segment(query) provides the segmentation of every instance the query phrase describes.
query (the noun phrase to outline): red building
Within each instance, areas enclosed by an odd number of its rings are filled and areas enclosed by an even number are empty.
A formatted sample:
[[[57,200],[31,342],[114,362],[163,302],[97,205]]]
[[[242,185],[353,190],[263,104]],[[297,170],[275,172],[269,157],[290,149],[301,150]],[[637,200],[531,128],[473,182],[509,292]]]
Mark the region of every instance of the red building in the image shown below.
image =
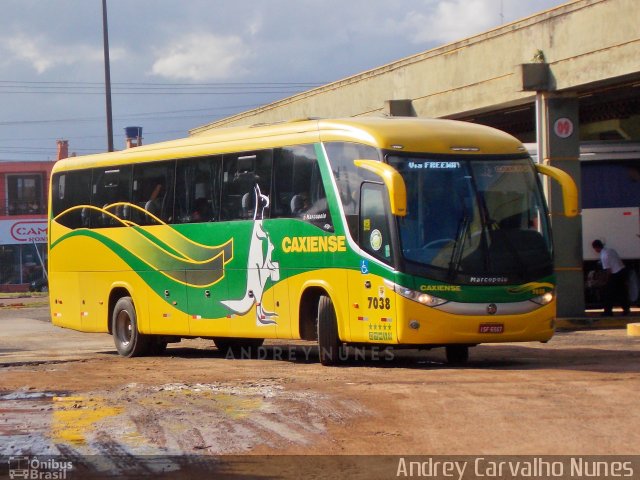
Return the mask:
[[[32,281],[43,277],[43,265],[46,265],[47,249],[47,202],[50,177],[54,161],[40,162],[0,162],[0,291],[26,291]],[[58,159],[68,156],[68,141],[58,141]]]

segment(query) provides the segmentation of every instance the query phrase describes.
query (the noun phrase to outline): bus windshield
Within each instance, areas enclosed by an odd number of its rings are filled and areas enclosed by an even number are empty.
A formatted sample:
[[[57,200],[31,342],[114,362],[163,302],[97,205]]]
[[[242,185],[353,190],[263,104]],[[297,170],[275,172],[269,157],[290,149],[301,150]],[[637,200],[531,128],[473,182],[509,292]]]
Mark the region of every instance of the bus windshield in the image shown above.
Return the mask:
[[[530,281],[552,273],[552,248],[545,205],[533,163],[529,158],[500,159],[437,158],[392,155],[387,157],[389,163],[403,176],[407,190],[407,216],[399,219],[400,244],[407,269],[439,280],[467,284],[503,284]]]

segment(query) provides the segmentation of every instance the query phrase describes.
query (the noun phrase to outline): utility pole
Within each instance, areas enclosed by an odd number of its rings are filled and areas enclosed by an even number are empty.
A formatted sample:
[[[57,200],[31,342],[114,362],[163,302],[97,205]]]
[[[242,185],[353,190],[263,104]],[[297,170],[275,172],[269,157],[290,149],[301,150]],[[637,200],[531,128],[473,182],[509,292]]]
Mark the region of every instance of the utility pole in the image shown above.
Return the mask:
[[[102,0],[103,26],[103,42],[104,52],[105,74],[106,113],[107,129],[108,151],[113,153],[114,149],[112,116],[111,90],[110,69],[108,33],[107,10],[106,0]]]

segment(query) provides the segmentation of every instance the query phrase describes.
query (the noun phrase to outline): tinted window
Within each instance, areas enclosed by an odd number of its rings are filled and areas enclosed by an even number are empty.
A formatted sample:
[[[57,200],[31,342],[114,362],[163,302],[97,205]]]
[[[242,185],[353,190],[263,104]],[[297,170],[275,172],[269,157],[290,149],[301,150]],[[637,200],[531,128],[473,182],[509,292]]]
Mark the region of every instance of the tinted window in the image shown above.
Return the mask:
[[[54,175],[52,183],[52,212],[54,218],[64,212],[57,220],[60,224],[72,229],[84,227],[89,227],[89,210],[80,208],[69,210],[73,207],[90,204],[91,170],[85,170],[83,171],[67,172]]]
[[[221,206],[221,220],[253,219],[255,214],[260,218],[269,218],[269,207],[260,202],[256,209],[256,199],[258,195],[269,197],[270,193],[272,162],[272,151],[268,150],[247,152],[223,155],[222,193]]]
[[[175,214],[177,223],[202,222],[214,221],[218,219],[221,193],[221,187],[220,183],[221,177],[222,157],[208,157],[193,160],[179,161],[177,167],[176,182]]]
[[[274,184],[273,203],[271,211],[272,218],[278,217],[297,218],[313,224],[328,231],[333,231],[333,226],[328,208],[325,191],[313,145],[303,145],[276,149],[274,155],[274,168],[277,173],[274,177]]]
[[[373,147],[352,143],[325,143],[326,150],[337,185],[346,215],[358,213],[359,194],[362,181],[369,180],[377,181],[379,179],[372,173],[355,166],[353,162],[357,159],[362,159],[379,160],[380,157],[377,150]]]
[[[122,226],[121,220],[128,220],[130,215],[128,204],[130,200],[131,192],[131,166],[124,166],[122,167],[113,167],[102,169],[94,169],[92,186],[91,205],[95,208],[91,208],[90,221],[91,228]]]
[[[148,163],[135,165],[133,173],[133,189],[132,202],[136,207],[130,216],[135,223],[143,225],[158,224],[158,221],[169,223],[174,222],[173,211],[173,201],[174,181],[175,161]]]
[[[354,160],[359,159],[379,160],[380,156],[377,149],[373,147],[354,143],[336,142],[334,143],[326,143],[325,147],[337,185],[347,222],[352,236],[357,239],[358,231],[358,217],[360,194],[360,186],[363,181],[380,181],[379,177],[372,173],[354,165]]]
[[[359,236],[361,245],[365,251],[378,258],[388,263],[392,261],[392,244],[391,231],[389,227],[389,215],[386,189],[383,185],[370,183],[362,184],[361,201],[360,232]]]

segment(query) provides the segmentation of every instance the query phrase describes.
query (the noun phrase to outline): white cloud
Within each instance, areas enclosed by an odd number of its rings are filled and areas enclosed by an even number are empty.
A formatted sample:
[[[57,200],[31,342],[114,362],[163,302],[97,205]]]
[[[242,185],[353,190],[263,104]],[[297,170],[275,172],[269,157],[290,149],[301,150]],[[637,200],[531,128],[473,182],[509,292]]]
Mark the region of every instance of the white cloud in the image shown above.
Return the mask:
[[[219,80],[239,76],[247,72],[242,65],[242,61],[250,56],[250,50],[238,36],[218,36],[206,33],[188,35],[177,41],[173,41],[166,48],[157,53],[157,58],[152,67],[152,73],[170,79],[179,79],[200,81],[211,80]]]
[[[73,65],[87,62],[103,62],[103,50],[101,46],[97,47],[82,45],[66,45],[56,44],[44,37],[30,36],[23,34],[14,34],[9,37],[0,37],[0,52],[3,52],[4,64],[10,64],[15,62],[29,64],[39,75],[56,67]],[[123,57],[122,49],[111,49],[110,54],[111,59],[117,59]]]
[[[400,24],[400,28],[406,29],[411,35],[411,40],[415,43],[446,43],[464,38],[483,31],[495,24],[497,19],[496,2],[492,0],[445,0],[438,3],[426,13],[413,11],[409,12]]]
[[[258,15],[254,15],[254,18],[249,21],[246,30],[249,35],[254,36],[260,33],[263,27],[263,18]]]

